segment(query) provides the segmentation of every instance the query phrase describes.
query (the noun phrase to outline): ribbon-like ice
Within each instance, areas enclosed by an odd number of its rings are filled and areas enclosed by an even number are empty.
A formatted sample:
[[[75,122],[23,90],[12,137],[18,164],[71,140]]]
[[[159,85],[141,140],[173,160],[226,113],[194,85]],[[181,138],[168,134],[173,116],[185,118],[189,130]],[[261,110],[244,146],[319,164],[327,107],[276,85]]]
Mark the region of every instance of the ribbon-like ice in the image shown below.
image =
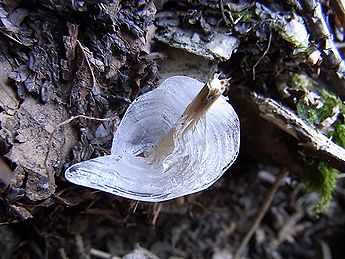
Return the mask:
[[[214,78],[205,84],[197,80],[184,76],[173,76],[164,81],[158,88],[139,97],[130,105],[115,133],[112,144],[111,155],[100,157],[75,164],[66,170],[65,176],[68,181],[83,186],[92,188],[139,201],[159,202],[179,197],[206,189],[216,181],[233,163],[238,155],[240,142],[240,133],[239,120],[233,108],[221,94],[227,81]]]

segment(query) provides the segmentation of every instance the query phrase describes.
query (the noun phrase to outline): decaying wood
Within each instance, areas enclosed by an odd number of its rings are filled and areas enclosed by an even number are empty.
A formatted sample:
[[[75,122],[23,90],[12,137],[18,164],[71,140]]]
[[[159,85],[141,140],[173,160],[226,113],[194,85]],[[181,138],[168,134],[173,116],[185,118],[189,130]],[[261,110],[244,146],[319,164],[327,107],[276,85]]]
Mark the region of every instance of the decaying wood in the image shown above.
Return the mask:
[[[334,167],[342,171],[345,171],[345,149],[336,144],[329,138],[306,123],[299,117],[287,108],[271,98],[266,98],[259,94],[254,92],[253,91],[250,95],[253,101],[257,106],[261,117],[273,124],[277,126],[284,131],[298,140],[300,145],[311,151],[321,159],[329,162]]]
[[[155,36],[156,40],[172,47],[177,48],[204,58],[210,60],[216,61],[223,60],[221,61],[229,60],[235,49],[239,46],[240,40],[235,36],[228,32],[227,28],[217,26],[217,22],[211,24],[204,19],[203,16],[199,17],[190,17],[189,20],[190,24],[200,23],[201,31],[199,30],[192,29],[181,26],[181,18],[188,16],[188,13],[181,12],[178,14],[168,11],[157,12],[155,22],[158,29]],[[217,4],[214,7],[208,6],[211,11],[213,8],[218,9]],[[217,17],[214,21],[217,21]]]
[[[307,19],[307,26],[311,35],[314,39],[321,54],[323,61],[325,64],[329,73],[333,88],[334,88],[340,96],[345,96],[345,64],[341,56],[334,43],[332,34],[330,31],[323,15],[321,5],[319,1],[311,0],[299,0],[303,8],[304,14]]]

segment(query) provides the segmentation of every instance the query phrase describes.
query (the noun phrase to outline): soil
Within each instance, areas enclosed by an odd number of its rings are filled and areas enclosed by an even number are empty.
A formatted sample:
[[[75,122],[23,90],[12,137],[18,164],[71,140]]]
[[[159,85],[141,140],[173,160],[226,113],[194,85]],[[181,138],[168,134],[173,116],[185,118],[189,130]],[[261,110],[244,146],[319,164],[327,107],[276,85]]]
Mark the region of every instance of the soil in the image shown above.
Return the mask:
[[[322,70],[319,66],[293,56],[294,47],[271,28],[272,17],[262,21],[262,16],[280,12],[292,13],[290,5],[283,3],[236,1],[121,1],[103,0],[96,3],[92,1],[48,0],[12,1],[0,0],[0,190],[0,258],[212,258],[217,259],[240,258],[343,258],[345,233],[345,183],[340,173],[329,208],[319,215],[313,210],[321,195],[307,192],[303,180],[303,163],[309,159],[323,159],[301,149],[298,141],[275,125],[263,120],[240,93],[244,89],[257,92],[291,105],[279,95],[276,85],[290,73],[302,70],[311,74]],[[113,135],[127,107],[139,95],[151,90],[171,75],[187,75],[205,82],[216,72],[220,72],[223,77],[230,78],[231,86],[225,93],[239,115],[241,123],[241,149],[237,161],[214,185],[202,192],[161,203],[138,202],[69,183],[64,177],[64,172],[71,164],[109,154]],[[270,204],[268,195],[283,172],[289,172],[282,180]],[[263,11],[243,22],[244,11],[253,9]],[[240,244],[253,229],[253,234],[240,252]],[[241,15],[237,23],[231,23],[231,11]],[[214,34],[221,38],[214,47]],[[320,74],[321,80],[326,78],[325,72]],[[251,229],[256,219],[259,224]],[[222,44],[231,40],[231,46]],[[263,210],[263,204],[268,206],[267,211]],[[230,31],[236,38],[229,38]],[[264,215],[261,221],[260,212]]]

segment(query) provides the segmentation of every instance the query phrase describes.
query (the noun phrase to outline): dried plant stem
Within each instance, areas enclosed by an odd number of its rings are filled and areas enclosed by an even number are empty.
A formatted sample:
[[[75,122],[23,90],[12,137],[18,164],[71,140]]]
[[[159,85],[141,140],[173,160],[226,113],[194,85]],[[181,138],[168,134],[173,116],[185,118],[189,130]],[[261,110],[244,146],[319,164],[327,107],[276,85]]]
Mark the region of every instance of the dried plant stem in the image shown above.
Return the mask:
[[[256,77],[255,70],[257,66],[263,59],[267,54],[270,48],[272,39],[272,32],[270,32],[269,38],[268,42],[267,47],[262,55],[257,61],[254,65],[252,69],[253,76],[253,80],[255,80],[255,75]]]
[[[156,158],[161,158],[167,155],[173,149],[174,145],[174,137],[185,134],[189,130],[193,128],[196,124],[203,116],[211,106],[221,95],[224,91],[228,80],[219,80],[216,74],[215,77],[209,82],[207,82],[198,94],[187,107],[182,115],[175,125],[160,141],[155,148],[155,154]]]
[[[264,199],[262,204],[258,209],[256,214],[248,230],[241,241],[240,245],[239,245],[234,254],[233,259],[238,259],[241,255],[244,249],[248,243],[252,236],[255,231],[269,208],[278,189],[280,185],[285,178],[288,174],[289,172],[285,169],[283,169],[282,173],[278,176],[276,180],[270,189],[267,193]]]
[[[114,256],[113,256],[109,253],[93,248],[91,248],[90,251],[90,255],[92,255],[94,257],[104,259],[120,259],[120,257]]]
[[[230,22],[226,16],[225,13],[224,8],[224,4],[223,0],[219,0],[219,5],[222,15],[222,17],[227,27],[228,26],[230,25],[235,23],[234,22],[232,18],[232,16],[230,16],[231,20],[231,24]],[[230,11],[229,14],[231,15]]]
[[[50,186],[54,186],[55,184],[55,182],[53,174],[49,171],[48,166],[48,158],[51,150],[52,142],[55,132],[61,127],[73,121],[74,120],[81,118],[92,120],[101,121],[106,121],[114,119],[114,117],[108,118],[97,118],[89,116],[83,115],[76,115],[78,116],[73,116],[70,118],[56,125],[50,136],[48,140],[48,148],[47,153],[45,157],[44,163],[45,169],[48,179]]]
[[[163,203],[156,202],[158,203],[154,203],[150,208],[149,212],[147,216],[147,221],[150,225],[154,226],[155,225],[161,210],[163,205],[161,204]]]
[[[84,59],[86,62],[90,72],[92,80],[92,85],[93,87],[96,83],[96,79],[92,68],[89,60],[86,54],[85,48],[82,45],[78,39],[77,41],[76,41],[83,54]]]

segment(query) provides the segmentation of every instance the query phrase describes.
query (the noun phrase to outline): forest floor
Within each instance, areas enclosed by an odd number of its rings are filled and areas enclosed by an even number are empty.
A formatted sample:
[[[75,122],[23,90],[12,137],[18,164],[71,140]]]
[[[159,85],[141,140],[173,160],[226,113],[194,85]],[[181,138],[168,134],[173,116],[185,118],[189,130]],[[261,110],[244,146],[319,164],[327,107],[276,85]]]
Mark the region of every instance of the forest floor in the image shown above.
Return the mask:
[[[345,106],[342,100],[345,95],[345,66],[337,47],[344,39],[344,22],[327,1],[292,1],[288,3],[273,3],[269,1],[151,1],[121,1],[103,0],[98,3],[91,1],[48,0],[12,1],[0,0],[0,258],[210,258],[219,259],[242,258],[285,258],[332,259],[343,258],[345,234],[345,184],[343,174],[345,170]],[[169,76],[186,75],[205,82],[216,72],[230,79],[230,86],[225,93],[239,116],[241,125],[241,148],[237,161],[217,182],[205,191],[161,203],[139,202],[69,183],[64,176],[65,170],[74,163],[109,154],[113,135],[125,111],[136,97],[155,88]],[[319,6],[328,19],[323,20],[317,11]],[[324,34],[334,34],[334,40]],[[99,121],[87,117],[104,119]]]

